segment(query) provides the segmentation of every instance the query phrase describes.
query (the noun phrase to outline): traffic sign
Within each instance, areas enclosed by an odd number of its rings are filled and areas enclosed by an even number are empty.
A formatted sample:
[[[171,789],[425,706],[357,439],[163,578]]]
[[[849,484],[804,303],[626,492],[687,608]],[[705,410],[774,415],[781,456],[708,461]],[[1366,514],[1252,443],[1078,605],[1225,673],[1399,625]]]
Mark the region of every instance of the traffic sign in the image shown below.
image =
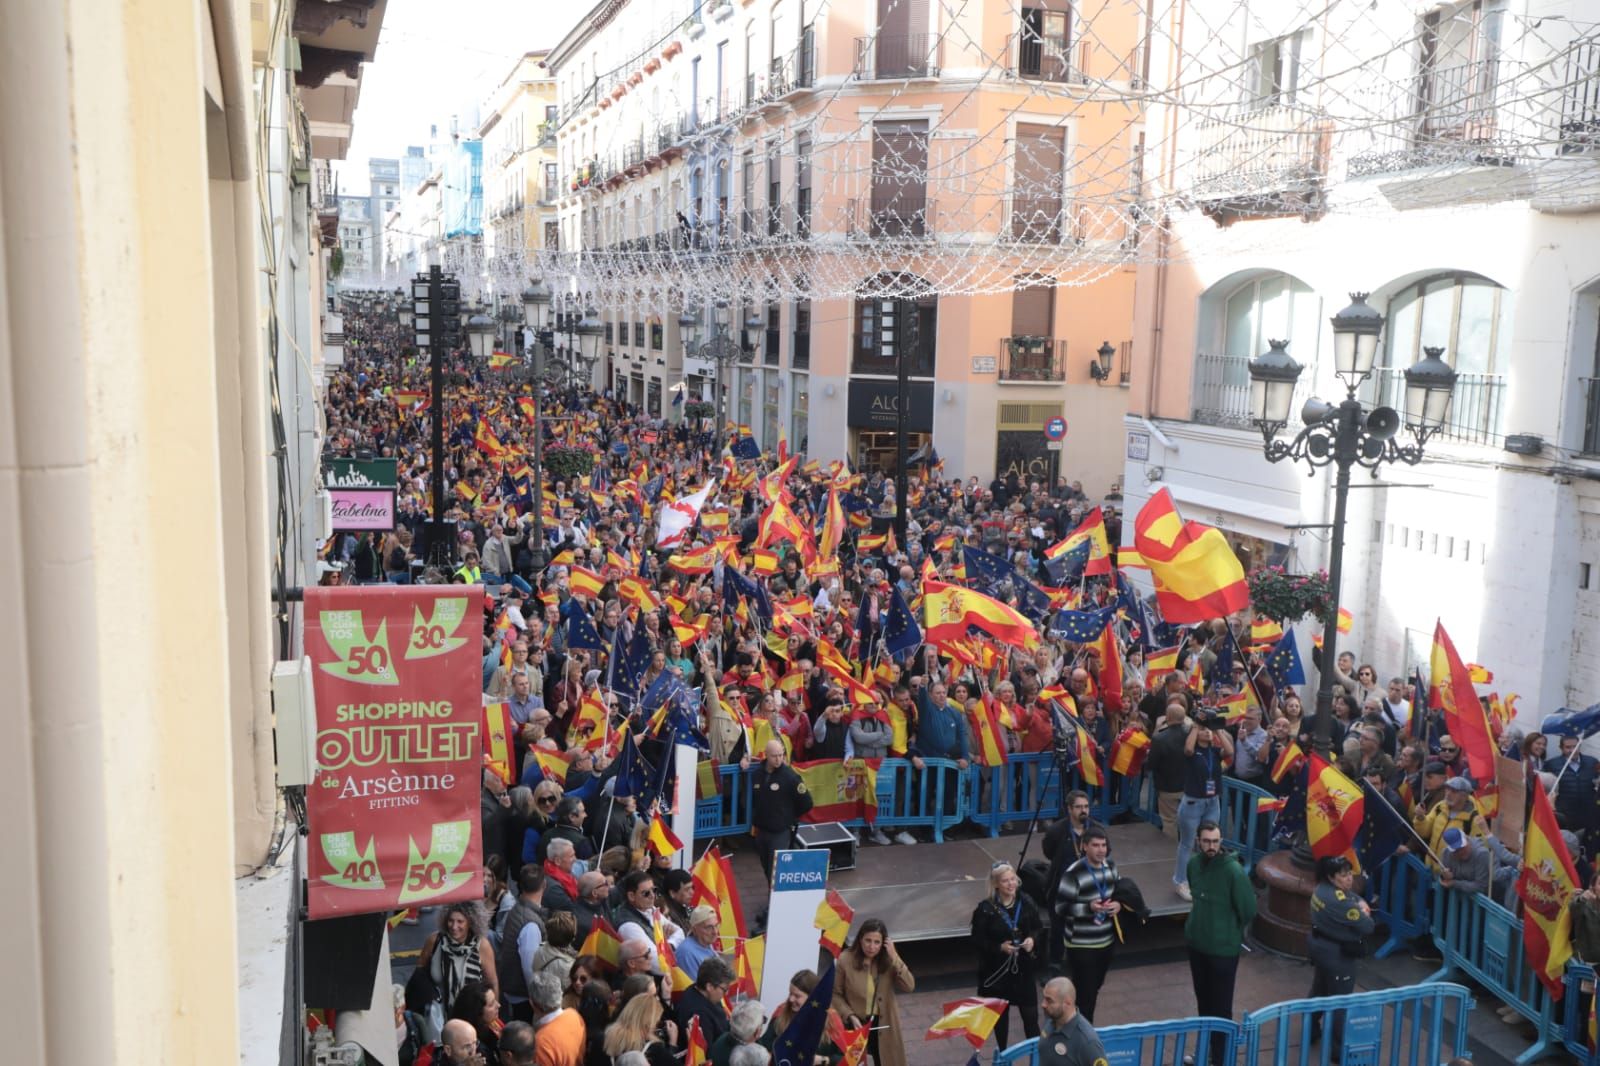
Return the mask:
[[[1051,441],[1061,441],[1065,436],[1068,428],[1066,420],[1062,417],[1057,416],[1050,419],[1045,423],[1044,432],[1047,439]]]

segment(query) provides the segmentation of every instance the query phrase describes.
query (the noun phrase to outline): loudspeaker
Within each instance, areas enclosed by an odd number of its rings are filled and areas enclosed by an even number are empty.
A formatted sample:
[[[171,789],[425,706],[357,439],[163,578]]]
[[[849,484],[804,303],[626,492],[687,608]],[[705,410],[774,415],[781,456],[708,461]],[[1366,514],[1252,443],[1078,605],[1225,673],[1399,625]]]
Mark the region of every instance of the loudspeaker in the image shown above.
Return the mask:
[[[1302,422],[1306,425],[1312,425],[1320,423],[1330,416],[1334,410],[1334,405],[1315,397],[1307,398],[1301,411]]]
[[[1386,407],[1378,407],[1369,414],[1367,421],[1367,431],[1368,435],[1380,440],[1388,440],[1395,436],[1400,427],[1400,417],[1394,409]]]
[[[303,922],[304,998],[307,1009],[365,1010],[370,1007],[386,917],[384,912]]]

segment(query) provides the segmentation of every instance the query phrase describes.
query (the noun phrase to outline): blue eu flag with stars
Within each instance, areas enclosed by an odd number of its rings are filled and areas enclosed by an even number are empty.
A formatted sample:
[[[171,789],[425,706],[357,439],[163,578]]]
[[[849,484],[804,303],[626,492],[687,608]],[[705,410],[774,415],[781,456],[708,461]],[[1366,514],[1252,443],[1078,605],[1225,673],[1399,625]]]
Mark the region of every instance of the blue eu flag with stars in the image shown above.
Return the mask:
[[[1286,629],[1282,637],[1276,644],[1265,660],[1267,668],[1279,686],[1302,685],[1306,683],[1306,675],[1298,652],[1293,629]]]
[[[836,967],[832,963],[774,1044],[772,1051],[772,1063],[812,1064],[823,1036],[829,1008],[832,1001]]]

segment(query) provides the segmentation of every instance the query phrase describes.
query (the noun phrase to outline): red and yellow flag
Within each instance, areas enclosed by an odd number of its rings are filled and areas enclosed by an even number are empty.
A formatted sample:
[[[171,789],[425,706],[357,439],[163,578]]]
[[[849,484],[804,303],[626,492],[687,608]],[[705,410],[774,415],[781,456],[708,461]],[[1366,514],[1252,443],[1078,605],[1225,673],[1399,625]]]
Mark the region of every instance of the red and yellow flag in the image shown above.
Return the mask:
[[[964,1038],[975,1049],[981,1049],[1000,1018],[1010,1008],[1007,1000],[972,997],[944,1004],[942,1017],[928,1029],[925,1039]]]
[[[1524,905],[1524,941],[1527,960],[1554,1000],[1563,998],[1565,968],[1572,955],[1572,919],[1568,904],[1580,888],[1574,864],[1562,838],[1551,802],[1543,788],[1533,788],[1533,810],[1525,834],[1521,868],[1515,888]]]
[[[1137,726],[1129,726],[1120,733],[1113,743],[1111,767],[1111,772],[1126,777],[1134,777],[1140,773],[1151,742],[1147,734]]]
[[[1002,766],[1007,760],[1006,747],[995,712],[984,700],[975,700],[966,713],[975,751],[974,761],[984,767]]]
[[[717,909],[722,950],[726,951],[742,943],[747,935],[747,926],[729,861],[713,844],[690,869],[694,885],[692,904],[697,906],[704,903]]]
[[[569,750],[579,747],[589,750],[598,750],[605,745],[609,716],[602,696],[597,690],[586,693],[581,699],[578,711],[574,716],[568,731],[567,745]],[[589,727],[588,735],[584,733],[584,726]]]
[[[1313,854],[1317,858],[1343,856],[1349,859],[1356,870],[1360,869],[1355,843],[1362,824],[1364,809],[1364,798],[1360,788],[1319,755],[1314,752],[1310,757],[1310,770],[1307,781],[1306,812],[1307,835]]]
[[[1068,554],[1086,542],[1089,546],[1089,556],[1083,572],[1086,576],[1106,575],[1111,573],[1110,548],[1101,507],[1095,506],[1074,531],[1061,541],[1046,550],[1046,558],[1057,559]]]
[[[836,960],[842,951],[855,913],[837,892],[830,888],[826,892],[824,901],[817,908],[813,926],[821,931],[821,944]]]
[[[515,355],[501,351],[494,351],[489,358],[489,364],[492,369],[509,368],[517,365],[519,361]]]
[[[699,1014],[691,1015],[686,1034],[686,1066],[706,1066],[709,1062],[708,1044],[701,1029]]]
[[[739,941],[734,951],[735,982],[729,988],[729,996],[742,996],[753,999],[759,997],[765,954],[765,934]]]
[[[868,825],[876,823],[877,802],[876,775],[882,760],[853,758],[848,760],[822,760],[793,764],[813,798],[813,808],[801,821],[814,823],[863,819]]]
[[[818,541],[819,554],[824,558],[831,559],[838,556],[847,523],[837,489],[830,488],[827,499]]]
[[[1096,681],[1102,703],[1106,709],[1112,712],[1121,712],[1123,708],[1123,659],[1112,622],[1108,622],[1100,637],[1089,648],[1099,662]]]
[[[1092,787],[1101,787],[1104,783],[1104,777],[1098,759],[1098,755],[1094,741],[1079,719],[1074,716],[1073,723],[1075,728],[1077,748],[1079,759],[1079,771],[1085,785]]]
[[[579,949],[579,955],[593,955],[614,970],[620,968],[620,955],[621,943],[619,935],[613,926],[602,917],[596,916],[591,931]]]
[[[956,640],[965,637],[968,627],[974,627],[1007,643],[1030,648],[1038,644],[1039,638],[1033,624],[1013,608],[974,590],[939,582],[926,582],[923,587],[923,605],[926,639],[930,642]]]
[[[582,595],[596,600],[604,588],[606,582],[601,576],[581,566],[573,565],[569,568],[569,588],[574,595]]]
[[[664,858],[675,854],[683,849],[683,844],[666,824],[658,810],[652,820],[648,831],[647,846],[654,855]]]
[[[514,732],[514,723],[507,704],[503,702],[487,704],[483,709],[484,763],[508,786],[513,780],[515,757],[512,739]]]
[[[866,1054],[870,1029],[865,1024],[853,1029],[847,1029],[836,1011],[829,1011],[824,1032],[842,1056],[839,1066],[860,1066]]]
[[[1275,761],[1270,771],[1270,776],[1274,783],[1281,783],[1286,777],[1297,769],[1305,758],[1305,754],[1296,741],[1291,741]]]
[[[573,757],[568,753],[535,746],[532,750],[534,756],[544,776],[564,786],[567,772]]]
[[[1146,657],[1146,682],[1148,687],[1154,688],[1161,684],[1166,675],[1176,670],[1180,648],[1175,646],[1149,652]]]
[[[1248,608],[1249,591],[1242,565],[1221,531],[1197,522],[1183,522],[1167,489],[1163,486],[1141,509],[1134,523],[1134,546],[1153,577],[1161,615],[1168,623],[1190,623],[1207,621]]]

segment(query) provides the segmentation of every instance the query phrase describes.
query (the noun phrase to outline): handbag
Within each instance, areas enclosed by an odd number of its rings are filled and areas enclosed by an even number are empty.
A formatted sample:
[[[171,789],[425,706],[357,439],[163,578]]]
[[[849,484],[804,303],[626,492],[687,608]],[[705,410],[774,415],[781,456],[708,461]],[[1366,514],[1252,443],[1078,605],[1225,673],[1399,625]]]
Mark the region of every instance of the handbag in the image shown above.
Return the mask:
[[[422,1028],[425,1042],[435,1042],[439,1040],[446,1020],[441,991],[426,966],[415,968],[405,984],[404,995],[406,1009],[416,1015]]]

